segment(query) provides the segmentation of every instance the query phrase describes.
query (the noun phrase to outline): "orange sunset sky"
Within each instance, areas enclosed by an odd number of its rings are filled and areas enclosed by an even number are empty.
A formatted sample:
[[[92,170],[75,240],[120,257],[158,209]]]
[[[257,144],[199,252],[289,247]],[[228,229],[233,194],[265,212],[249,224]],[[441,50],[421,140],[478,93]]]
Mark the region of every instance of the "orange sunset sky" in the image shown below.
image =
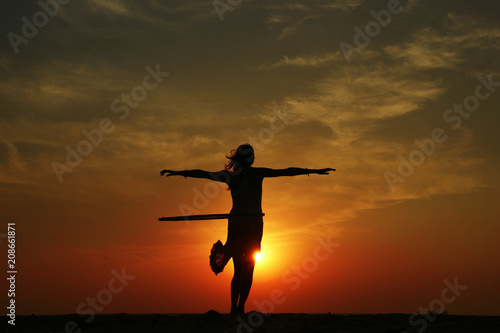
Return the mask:
[[[256,265],[254,283],[246,308],[262,312],[353,313],[413,313],[440,303],[451,314],[500,315],[498,247],[500,231],[499,113],[500,97],[500,5],[498,1],[428,0],[235,1],[215,9],[213,1],[95,0],[62,2],[10,1],[1,4],[0,83],[0,250],[7,261],[7,222],[16,222],[17,263],[16,300],[18,314],[59,314],[91,311],[90,299],[97,299],[96,313],[199,313],[211,310],[228,313],[232,263],[217,277],[209,269],[208,256],[212,244],[219,239],[225,242],[227,221],[157,222],[158,217],[188,214],[228,213],[231,208],[230,191],[208,180],[160,177],[160,170],[202,169],[216,172],[224,167],[225,155],[245,141],[255,145],[257,167],[337,168],[327,176],[312,175],[263,180],[264,233],[261,260]],[[0,286],[4,295],[8,288],[5,279]],[[453,292],[448,285],[460,286]]]

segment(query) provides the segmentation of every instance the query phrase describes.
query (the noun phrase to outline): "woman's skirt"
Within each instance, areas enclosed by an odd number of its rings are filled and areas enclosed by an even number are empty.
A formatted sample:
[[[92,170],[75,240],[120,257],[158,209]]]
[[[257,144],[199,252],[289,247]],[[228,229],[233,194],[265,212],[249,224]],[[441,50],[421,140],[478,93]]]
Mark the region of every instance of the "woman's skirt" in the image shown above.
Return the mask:
[[[212,270],[216,275],[222,271],[229,260],[233,257],[243,257],[252,258],[255,253],[260,251],[263,231],[263,219],[261,215],[243,215],[239,216],[231,216],[228,221],[228,231],[226,243],[223,246],[219,239],[212,247],[210,257],[210,265]]]

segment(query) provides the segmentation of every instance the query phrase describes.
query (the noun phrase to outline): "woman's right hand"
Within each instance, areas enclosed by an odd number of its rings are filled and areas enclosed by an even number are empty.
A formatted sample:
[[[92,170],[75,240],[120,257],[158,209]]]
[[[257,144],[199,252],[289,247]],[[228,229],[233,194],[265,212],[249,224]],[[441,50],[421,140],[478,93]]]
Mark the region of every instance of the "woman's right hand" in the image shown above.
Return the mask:
[[[161,177],[162,176],[166,173],[168,174],[166,175],[167,177],[170,176],[175,175],[175,171],[171,170],[162,170],[160,173]]]

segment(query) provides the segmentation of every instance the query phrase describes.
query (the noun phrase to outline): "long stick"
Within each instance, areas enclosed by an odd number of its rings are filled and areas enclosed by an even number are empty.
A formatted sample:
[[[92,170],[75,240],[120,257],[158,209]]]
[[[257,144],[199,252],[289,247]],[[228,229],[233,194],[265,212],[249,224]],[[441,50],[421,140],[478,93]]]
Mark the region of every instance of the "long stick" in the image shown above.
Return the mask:
[[[256,214],[252,215],[248,214],[240,214],[242,215],[234,214],[216,214],[194,215],[178,216],[168,217],[164,217],[158,218],[158,221],[177,221],[190,220],[188,221],[197,220],[208,220],[223,219],[227,219],[231,216],[265,216],[264,212],[261,214]]]

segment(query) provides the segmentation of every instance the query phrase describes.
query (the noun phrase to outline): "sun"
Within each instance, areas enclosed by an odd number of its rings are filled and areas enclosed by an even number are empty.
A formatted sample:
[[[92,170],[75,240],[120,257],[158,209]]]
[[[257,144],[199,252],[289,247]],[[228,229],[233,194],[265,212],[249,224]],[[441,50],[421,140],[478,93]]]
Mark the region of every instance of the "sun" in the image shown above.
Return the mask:
[[[260,252],[255,252],[254,257],[255,261],[258,262],[262,260],[262,253]]]

